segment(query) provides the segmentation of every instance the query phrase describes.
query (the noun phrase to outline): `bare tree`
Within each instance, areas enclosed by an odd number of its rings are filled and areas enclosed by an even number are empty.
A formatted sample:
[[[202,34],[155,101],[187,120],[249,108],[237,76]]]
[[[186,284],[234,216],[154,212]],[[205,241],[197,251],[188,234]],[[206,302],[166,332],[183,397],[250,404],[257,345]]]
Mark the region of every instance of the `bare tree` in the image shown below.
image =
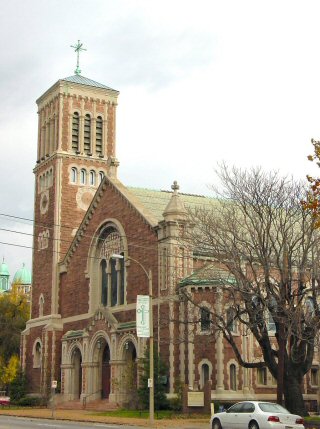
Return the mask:
[[[232,309],[233,320],[252,333],[260,348],[261,354],[261,362],[247,362],[243,357],[230,327],[230,321],[223,312],[212,312],[210,321],[232,347],[239,364],[247,368],[259,368],[266,366],[278,382],[278,403],[284,394],[286,408],[301,415],[306,414],[301,388],[304,375],[310,370],[314,354],[315,342],[320,325],[318,262],[318,238],[313,218],[301,205],[301,201],[305,196],[305,186],[290,179],[280,177],[277,172],[265,173],[259,168],[246,171],[235,168],[229,168],[224,164],[217,170],[222,186],[211,206],[190,210],[190,222],[195,225],[188,237],[198,254],[210,259],[198,274],[219,284],[214,290],[222,296],[222,302],[228,301],[228,307]],[[186,286],[180,289],[187,299],[191,299]],[[270,332],[270,320],[274,329]]]

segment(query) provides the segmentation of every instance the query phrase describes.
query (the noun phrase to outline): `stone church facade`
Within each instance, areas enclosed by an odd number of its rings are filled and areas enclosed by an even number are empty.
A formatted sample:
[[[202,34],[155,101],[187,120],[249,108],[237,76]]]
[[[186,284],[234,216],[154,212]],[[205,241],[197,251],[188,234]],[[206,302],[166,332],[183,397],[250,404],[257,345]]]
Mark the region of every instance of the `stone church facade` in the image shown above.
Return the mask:
[[[37,100],[39,119],[37,161],[34,169],[35,181],[33,277],[31,317],[21,338],[21,362],[29,380],[30,392],[47,394],[53,380],[57,380],[62,400],[109,398],[109,402],[122,403],[128,399],[128,367],[133,375],[131,382],[136,386],[139,382],[138,364],[145,352],[148,340],[136,336],[136,295],[149,295],[149,273],[153,287],[153,327],[155,350],[168,365],[168,373],[165,382],[168,395],[174,395],[176,379],[193,389],[202,388],[207,381],[211,381],[211,398],[223,402],[232,402],[248,398],[275,399],[275,382],[268,372],[244,369],[239,366],[230,347],[220,336],[215,336],[201,314],[201,308],[222,310],[222,304],[213,292],[217,286],[193,278],[194,270],[203,266],[203,260],[188,247],[181,244],[181,230],[188,228],[186,206],[206,205],[206,197],[179,193],[179,187],[175,182],[170,192],[125,187],[117,177],[116,136],[116,114],[118,91],[79,75],[75,75],[58,81]],[[243,335],[239,328],[235,328],[235,336],[245,358],[254,358],[256,346],[252,337]],[[318,362],[315,362],[314,372],[305,381],[306,400],[317,402]],[[189,290],[199,307],[180,301],[176,291],[178,284]],[[178,322],[187,319],[193,321],[192,325]]]

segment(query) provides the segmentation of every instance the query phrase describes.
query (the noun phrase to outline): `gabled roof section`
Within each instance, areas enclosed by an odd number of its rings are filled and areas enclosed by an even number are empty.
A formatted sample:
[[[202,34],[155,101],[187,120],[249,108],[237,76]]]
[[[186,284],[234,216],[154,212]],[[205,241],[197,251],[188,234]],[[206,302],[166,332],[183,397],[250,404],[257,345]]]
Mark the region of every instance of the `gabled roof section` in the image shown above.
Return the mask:
[[[80,75],[74,75],[62,79],[60,80],[64,81],[90,86],[98,88],[105,89],[119,93],[119,91],[113,89],[105,85],[85,77]]]
[[[66,263],[67,265],[79,242],[80,242],[86,228],[91,219],[92,215],[96,208],[98,206],[103,194],[108,186],[112,186],[136,211],[144,220],[152,228],[157,226],[158,222],[153,213],[149,211],[135,195],[117,179],[105,176],[99,187],[96,192],[86,213],[70,246],[66,254],[64,260],[59,264],[62,265]]]

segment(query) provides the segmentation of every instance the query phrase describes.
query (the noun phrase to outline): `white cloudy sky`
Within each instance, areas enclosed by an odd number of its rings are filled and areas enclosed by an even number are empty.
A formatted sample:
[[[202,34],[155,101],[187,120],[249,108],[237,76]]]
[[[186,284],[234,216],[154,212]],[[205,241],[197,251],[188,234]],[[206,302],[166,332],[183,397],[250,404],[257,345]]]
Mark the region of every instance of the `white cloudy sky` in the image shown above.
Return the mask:
[[[88,50],[81,55],[81,74],[120,91],[117,124],[117,152],[120,163],[119,177],[125,184],[158,189],[169,189],[173,180],[178,180],[183,192],[209,194],[208,185],[214,181],[213,167],[221,160],[244,167],[260,165],[267,169],[279,169],[284,173],[303,179],[308,172],[318,174],[306,157],[312,150],[310,138],[320,138],[320,1],[270,0],[226,0],[222,1],[210,0],[28,0],[0,0],[0,47],[1,57],[0,80],[1,111],[0,120],[1,163],[0,210],[2,214],[32,219],[34,182],[32,171],[36,161],[37,116],[35,100],[58,79],[72,75],[75,68],[75,55],[70,46],[80,39]],[[2,230],[7,229],[33,234],[29,221],[18,222],[0,215],[0,242],[31,246],[31,237]],[[0,244],[0,258],[5,257],[12,275],[24,262],[31,268],[31,249]]]

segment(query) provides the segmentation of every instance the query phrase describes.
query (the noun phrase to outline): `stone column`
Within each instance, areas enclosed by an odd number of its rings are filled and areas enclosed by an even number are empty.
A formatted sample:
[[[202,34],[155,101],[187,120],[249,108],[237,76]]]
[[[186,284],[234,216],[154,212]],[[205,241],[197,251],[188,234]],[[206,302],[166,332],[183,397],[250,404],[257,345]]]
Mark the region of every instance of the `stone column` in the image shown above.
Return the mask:
[[[179,375],[180,380],[184,385],[185,381],[185,353],[186,349],[185,338],[185,324],[180,322],[179,327],[179,336],[180,334],[179,342],[180,340],[179,349],[179,370],[180,374]],[[185,320],[185,304],[184,302],[180,302],[179,311],[179,320]]]
[[[222,334],[219,334],[216,343],[216,381],[217,379],[216,392],[220,393],[224,391],[224,362],[223,343],[223,339]],[[218,287],[216,294],[217,292],[216,310],[217,314],[222,314],[222,292]]]
[[[194,353],[194,325],[188,327],[188,382],[189,388],[193,389],[194,384],[195,380],[195,374]],[[187,306],[188,306],[187,313],[189,316],[192,321],[194,318],[193,304],[189,301],[188,302]]]

